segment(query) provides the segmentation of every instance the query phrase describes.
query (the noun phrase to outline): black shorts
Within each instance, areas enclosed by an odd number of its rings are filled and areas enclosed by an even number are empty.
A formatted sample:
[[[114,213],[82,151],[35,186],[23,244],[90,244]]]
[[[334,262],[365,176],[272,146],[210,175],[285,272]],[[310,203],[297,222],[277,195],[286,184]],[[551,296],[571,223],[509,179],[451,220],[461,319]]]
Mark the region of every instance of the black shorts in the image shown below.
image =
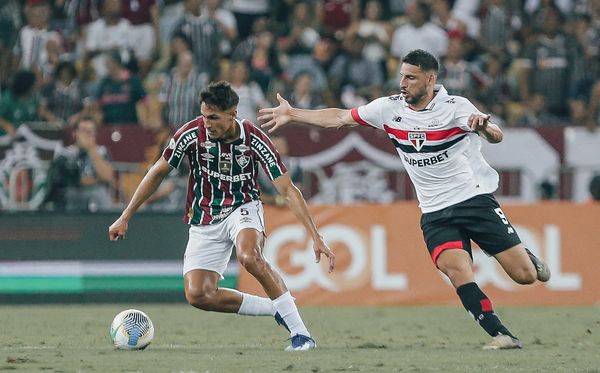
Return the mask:
[[[423,214],[421,218],[421,227],[427,247],[435,264],[440,253],[447,249],[465,249],[472,258],[471,245],[471,240],[475,242],[483,251],[492,256],[521,243],[520,239],[516,231],[505,216],[493,195],[489,194],[483,194],[435,212]]]

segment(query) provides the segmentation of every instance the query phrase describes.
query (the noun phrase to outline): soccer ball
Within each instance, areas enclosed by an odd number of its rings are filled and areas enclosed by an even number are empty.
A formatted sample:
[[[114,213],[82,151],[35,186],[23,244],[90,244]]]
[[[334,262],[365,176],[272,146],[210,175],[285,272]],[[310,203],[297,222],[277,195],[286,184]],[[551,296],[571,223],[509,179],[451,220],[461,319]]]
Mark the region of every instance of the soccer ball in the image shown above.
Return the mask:
[[[137,350],[146,348],[151,342],[154,336],[154,327],[152,322],[148,316],[142,311],[134,309],[128,309],[117,314],[112,322],[110,329],[110,336],[114,345],[117,349],[130,350]]]

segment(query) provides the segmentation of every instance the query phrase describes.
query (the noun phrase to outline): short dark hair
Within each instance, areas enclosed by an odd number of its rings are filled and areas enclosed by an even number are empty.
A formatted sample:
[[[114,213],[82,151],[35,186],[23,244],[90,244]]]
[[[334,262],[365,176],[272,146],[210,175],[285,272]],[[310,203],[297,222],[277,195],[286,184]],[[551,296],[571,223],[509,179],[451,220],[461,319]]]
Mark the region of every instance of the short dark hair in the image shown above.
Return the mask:
[[[174,39],[181,39],[186,45],[191,52],[192,48],[192,42],[191,42],[189,37],[182,31],[178,31],[172,34],[170,41],[171,40],[172,41]]]
[[[32,93],[36,80],[36,76],[32,71],[26,70],[20,70],[14,75],[12,84],[11,89],[12,94],[16,97],[25,97]]]
[[[92,122],[96,128],[97,126],[98,128],[98,123],[96,119],[92,116],[88,114],[85,114],[80,117],[75,124],[74,128],[77,129],[78,129],[81,123],[86,122]]]
[[[62,70],[67,70],[70,74],[72,78],[76,78],[77,76],[77,71],[73,63],[69,61],[62,61],[56,66],[55,71],[55,77],[58,77],[61,73]]]
[[[439,68],[439,64],[436,58],[430,53],[424,50],[420,49],[416,49],[408,53],[402,60],[401,62],[420,67],[423,71],[434,71],[437,75]]]
[[[231,87],[230,83],[226,81],[212,82],[200,95],[200,101],[205,103],[207,105],[216,107],[223,111],[224,111],[238,105],[239,101],[239,97],[235,91]]]

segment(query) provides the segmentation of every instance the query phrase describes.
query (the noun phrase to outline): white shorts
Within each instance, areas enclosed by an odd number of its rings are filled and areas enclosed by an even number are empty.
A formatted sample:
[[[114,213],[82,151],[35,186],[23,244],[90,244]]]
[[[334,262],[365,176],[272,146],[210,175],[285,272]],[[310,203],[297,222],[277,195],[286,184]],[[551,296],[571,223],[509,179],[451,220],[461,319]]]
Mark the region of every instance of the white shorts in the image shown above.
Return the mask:
[[[224,220],[216,224],[204,225],[190,225],[188,242],[184,256],[183,274],[195,269],[202,269],[217,272],[223,279],[223,275],[231,256],[232,250],[235,245],[236,238],[241,230],[247,228],[251,228],[264,233],[264,216],[262,203],[259,201],[252,201],[242,205],[235,210]]]

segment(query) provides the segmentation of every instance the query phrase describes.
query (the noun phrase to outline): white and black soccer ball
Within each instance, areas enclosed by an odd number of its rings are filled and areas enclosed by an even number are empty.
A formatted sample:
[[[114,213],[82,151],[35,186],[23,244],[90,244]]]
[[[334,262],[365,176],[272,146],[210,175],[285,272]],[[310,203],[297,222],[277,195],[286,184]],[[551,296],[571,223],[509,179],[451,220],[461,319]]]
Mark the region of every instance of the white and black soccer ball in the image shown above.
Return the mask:
[[[138,350],[146,348],[151,342],[154,336],[154,327],[152,322],[148,316],[142,311],[134,309],[128,309],[117,314],[112,322],[110,329],[110,336],[114,345],[117,349],[130,350]]]

